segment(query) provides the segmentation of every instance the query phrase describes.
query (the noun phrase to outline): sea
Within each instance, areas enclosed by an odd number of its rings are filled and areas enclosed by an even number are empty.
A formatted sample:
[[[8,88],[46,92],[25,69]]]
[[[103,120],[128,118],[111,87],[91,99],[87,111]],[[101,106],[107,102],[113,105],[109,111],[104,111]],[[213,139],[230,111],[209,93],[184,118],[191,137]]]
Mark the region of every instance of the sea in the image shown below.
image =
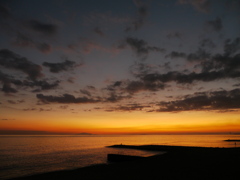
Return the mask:
[[[240,147],[240,142],[228,142],[223,140],[232,139],[240,139],[240,135],[228,134],[230,135],[78,135],[74,136],[60,135],[26,135],[18,136],[0,135],[0,179],[8,179],[16,177],[26,176],[54,171],[75,169],[98,164],[107,164],[107,154],[111,153],[120,154],[145,156],[149,156],[165,152],[154,152],[135,150],[110,148],[106,146],[116,145],[114,144],[135,145],[167,145],[186,146],[209,147]]]

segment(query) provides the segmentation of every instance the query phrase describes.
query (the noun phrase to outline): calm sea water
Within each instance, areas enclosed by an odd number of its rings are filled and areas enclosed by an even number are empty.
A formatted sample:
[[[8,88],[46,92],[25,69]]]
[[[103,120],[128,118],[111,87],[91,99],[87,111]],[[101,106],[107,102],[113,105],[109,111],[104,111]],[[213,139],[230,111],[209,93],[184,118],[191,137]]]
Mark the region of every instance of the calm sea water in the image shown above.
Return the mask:
[[[148,156],[156,154],[156,152],[152,152],[107,148],[106,146],[117,144],[136,145],[154,144],[159,145],[173,145],[190,146],[213,147],[235,147],[235,143],[222,141],[226,139],[240,139],[240,135],[123,135],[119,136],[115,135],[107,136],[94,135],[90,136],[0,136],[0,179],[5,179],[22,176],[60,170],[71,169],[97,164],[107,163],[107,153],[114,153],[136,155]],[[236,146],[240,148],[240,143],[237,142]]]

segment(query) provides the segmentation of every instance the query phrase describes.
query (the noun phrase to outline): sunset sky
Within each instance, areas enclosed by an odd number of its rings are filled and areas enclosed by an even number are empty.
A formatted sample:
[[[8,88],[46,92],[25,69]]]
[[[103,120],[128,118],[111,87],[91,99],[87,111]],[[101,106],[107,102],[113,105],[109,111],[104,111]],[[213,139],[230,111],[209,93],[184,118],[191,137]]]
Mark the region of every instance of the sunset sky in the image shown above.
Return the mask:
[[[236,133],[240,131],[240,0],[35,0],[0,0],[0,134],[47,134],[51,133],[70,134],[86,133],[99,134],[153,134],[176,133]]]

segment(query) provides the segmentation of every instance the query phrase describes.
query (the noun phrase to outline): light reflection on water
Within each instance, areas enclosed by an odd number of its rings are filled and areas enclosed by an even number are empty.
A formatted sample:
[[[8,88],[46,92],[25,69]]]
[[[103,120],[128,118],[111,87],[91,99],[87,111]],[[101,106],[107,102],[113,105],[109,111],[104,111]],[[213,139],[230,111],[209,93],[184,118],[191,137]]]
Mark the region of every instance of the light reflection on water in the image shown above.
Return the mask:
[[[220,147],[240,147],[240,142],[230,142],[222,141],[228,139],[240,139],[240,135],[125,135],[119,136],[115,135],[107,136],[94,135],[92,136],[0,136],[0,179],[3,179],[33,174],[66,169],[72,169],[96,164],[105,163],[107,162],[107,154],[109,153],[148,156],[156,154],[156,152],[151,152],[132,150],[108,148],[104,147],[116,144],[137,145],[153,144],[160,145],[178,145],[185,146]]]

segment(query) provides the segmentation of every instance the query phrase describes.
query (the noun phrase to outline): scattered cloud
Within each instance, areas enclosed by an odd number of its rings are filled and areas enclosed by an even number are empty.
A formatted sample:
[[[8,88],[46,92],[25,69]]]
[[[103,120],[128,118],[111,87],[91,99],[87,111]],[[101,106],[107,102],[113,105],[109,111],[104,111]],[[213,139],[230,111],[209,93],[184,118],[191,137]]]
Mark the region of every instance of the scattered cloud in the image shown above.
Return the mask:
[[[46,60],[40,65],[8,49],[0,49],[0,66],[7,70],[0,73],[0,82],[2,85],[1,91],[5,93],[16,93],[22,90],[30,90],[34,93],[38,93],[36,97],[39,103],[45,104],[52,103],[66,104],[105,103],[128,102],[134,99],[136,103],[129,103],[116,106],[106,111],[131,111],[138,110],[168,112],[192,110],[217,110],[233,108],[239,108],[236,102],[239,100],[239,89],[235,89],[230,91],[215,91],[199,92],[192,95],[181,96],[181,99],[174,100],[174,95],[164,97],[171,97],[171,101],[163,101],[159,103],[153,103],[157,109],[152,109],[152,104],[140,104],[140,97],[145,98],[147,93],[155,94],[159,91],[167,91],[175,82],[177,88],[184,86],[192,87],[197,82],[211,82],[219,80],[228,79],[234,80],[230,87],[240,87],[239,83],[234,81],[240,79],[240,38],[230,39],[226,39],[221,48],[218,38],[214,36],[205,36],[197,45],[199,47],[190,47],[189,49],[183,45],[180,50],[170,49],[165,57],[159,56],[159,62],[150,58],[149,64],[139,63],[135,66],[130,67],[130,76],[124,76],[125,79],[114,79],[103,88],[98,89],[93,86],[80,87],[74,90],[69,88],[69,94],[62,93],[60,86],[62,76],[59,73],[67,71],[71,71],[78,66],[84,65],[67,59],[61,62],[52,61]],[[137,9],[135,18],[124,17],[109,13],[94,13],[83,15],[83,21],[93,22],[90,27],[91,35],[95,32],[95,36],[82,38],[71,36],[78,42],[70,44],[71,40],[67,41],[60,38],[55,42],[69,44],[67,48],[78,53],[74,58],[85,57],[95,65],[99,63],[91,59],[96,57],[88,54],[94,51],[98,51],[103,52],[103,58],[105,58],[105,53],[117,53],[121,50],[127,47],[133,51],[140,59],[145,60],[151,53],[156,52],[165,53],[167,49],[150,44],[142,38],[130,37],[138,30],[146,24],[149,11],[148,1],[140,0],[132,0]],[[9,29],[13,42],[9,45],[15,45],[15,47],[33,48],[43,53],[50,53],[53,49],[51,41],[60,29],[57,23],[47,23],[43,21],[32,19],[33,20],[13,18],[10,9],[0,4],[0,24],[5,30]],[[113,44],[118,42],[127,31],[129,34],[122,42],[123,44],[118,47],[114,47],[104,42],[104,45],[96,41],[96,35],[103,37],[107,35],[108,26],[116,25],[117,33],[116,37],[113,31],[111,35],[114,39]],[[209,13],[211,9],[211,0],[177,0],[178,4],[187,5],[191,6],[199,12]],[[214,15],[213,18],[205,22],[206,29],[213,32],[220,32],[223,28],[223,23],[220,15]],[[171,31],[161,31],[163,32],[171,32],[163,35],[172,41],[184,38],[187,34],[183,35],[184,29],[178,27]],[[66,76],[65,79],[70,83],[78,83],[82,80],[84,85],[89,78],[77,80],[78,76],[72,77]],[[47,77],[43,80],[42,66],[52,72],[55,78]],[[25,74],[26,77],[5,74],[8,69],[18,71]],[[52,109],[37,108],[33,107],[24,109],[26,111],[47,111]],[[53,90],[59,95],[46,95],[42,91]],[[10,104],[19,104],[20,102],[16,100],[4,100]],[[58,108],[67,109],[69,105],[63,105]],[[173,48],[176,47],[166,44],[165,48]],[[78,93],[80,97],[71,94],[71,89],[73,93]],[[126,26],[125,32],[120,31]],[[192,42],[186,38],[186,43]],[[225,100],[226,105],[222,104]],[[121,55],[115,59],[121,58]],[[17,29],[14,27],[22,27]],[[125,56],[125,53],[120,54]]]
[[[101,37],[105,36],[105,35],[101,29],[99,28],[101,27],[95,27],[94,30],[94,32],[100,36],[103,36]]]
[[[6,93],[14,93],[19,92],[14,88],[13,88],[11,83],[18,83],[18,81],[14,79],[10,76],[4,73],[3,74],[0,70],[0,81],[3,85],[3,86],[1,90]]]
[[[197,75],[204,77],[205,76],[204,74],[215,75],[219,74],[219,76],[215,76],[217,77],[211,80],[213,80],[225,78],[235,78],[239,77],[239,73],[240,63],[239,59],[240,57],[240,38],[238,37],[233,40],[227,39],[224,44],[223,49],[224,47],[224,51],[223,53],[211,54],[211,53],[204,50],[204,47],[210,47],[208,46],[214,47],[214,43],[208,39],[206,39],[200,42],[200,46],[198,50],[196,52],[187,54],[188,53],[173,51],[165,56],[167,58],[182,58],[189,61],[194,61],[200,63],[195,66],[196,67],[201,67],[201,71],[203,71]],[[222,75],[219,73],[223,73]]]
[[[28,47],[35,48],[42,52],[43,53],[50,53],[52,50],[52,46],[49,44],[45,42],[39,42],[35,40],[28,35],[21,33],[17,33],[15,40],[13,43],[13,45],[21,47]]]
[[[20,104],[25,102],[25,100],[18,100],[12,101],[14,100],[8,100],[8,103],[13,104]]]
[[[177,38],[180,39],[183,37],[183,34],[179,32],[170,32],[172,33],[168,33],[167,36],[169,39]]]
[[[30,20],[25,23],[26,27],[27,27],[32,30],[39,33],[44,35],[51,36],[57,33],[58,26],[57,28],[57,26],[53,24],[47,24],[49,23],[40,22],[39,20],[35,20],[33,19],[31,20]]]
[[[209,13],[210,11],[211,4],[211,0],[178,0],[178,3],[183,4],[189,4],[193,6],[197,11],[205,13]]]
[[[20,88],[38,88],[31,91],[34,92],[39,92],[43,90],[47,90],[54,89],[58,87],[60,83],[60,80],[58,80],[50,82],[49,83],[47,79],[38,80],[36,79],[27,79],[29,78],[22,80],[16,79],[16,77],[11,76],[1,72],[0,70],[0,81],[3,85],[2,89],[1,90],[6,93],[17,93]]]
[[[234,84],[233,87],[240,87],[240,83],[236,84]]]
[[[120,101],[124,99],[131,99],[131,96],[129,95],[123,95],[122,93],[118,93],[113,91],[109,93],[107,97],[104,97],[103,102],[108,102],[115,103]]]
[[[215,32],[220,32],[223,26],[222,25],[222,21],[218,16],[216,19],[211,21],[207,21],[205,24],[208,30],[217,31]]]
[[[221,91],[203,92],[199,92],[192,95],[189,95],[183,96],[181,100],[169,101],[163,101],[158,104],[159,108],[160,107],[157,111],[162,112],[169,112],[199,110],[220,110],[235,109],[239,109],[240,107],[239,100],[240,102],[240,89],[232,89],[234,90],[227,91],[223,90]]]
[[[22,110],[25,111],[37,111],[41,112],[46,111],[52,111],[52,108],[26,108]]]
[[[197,92],[193,94],[179,97],[175,100],[169,101],[153,102],[147,103],[149,104],[135,103],[130,103],[118,105],[114,106],[110,108],[106,108],[107,113],[108,112],[119,111],[130,111],[128,112],[134,111],[157,112],[171,112],[194,111],[213,111],[224,112],[239,111],[240,107],[239,100],[240,102],[240,89],[234,89],[229,91],[223,90],[217,91]],[[173,99],[172,95],[170,98]]]
[[[118,105],[118,106],[107,109],[106,110],[107,112],[118,111],[130,111],[128,112],[135,111],[148,111],[149,107],[150,108],[152,107],[149,105],[143,105],[136,103],[131,103],[133,104]]]
[[[84,16],[84,20],[85,24],[95,24],[93,25],[99,24],[104,25],[108,25],[108,26],[113,24],[115,25],[119,24],[123,24],[128,23],[132,21],[132,19],[127,16],[117,16],[111,13],[107,12],[108,13],[97,12],[93,12],[87,16]]]
[[[63,109],[68,109],[69,106],[67,105],[62,105],[58,108]]]
[[[146,3],[143,2],[145,1],[139,0],[135,0],[133,1],[135,5],[137,8],[137,16],[131,23],[131,25],[127,26],[127,28],[125,30],[126,32],[133,31],[131,30],[135,31],[139,30],[146,22],[146,20],[148,13],[148,8]]]
[[[153,82],[149,81],[137,80],[123,80],[121,81],[117,81],[113,82],[105,88],[108,94],[107,98],[105,98],[107,102],[117,102],[124,99],[131,99],[136,93],[145,92],[154,92],[165,89],[168,86],[163,83],[155,81]]]
[[[144,60],[148,55],[151,52],[163,52],[161,53],[165,52],[165,49],[154,46],[149,46],[147,42],[141,39],[134,38],[130,37],[129,37],[125,40],[127,44],[128,45],[129,45],[138,56],[143,57]]]
[[[41,66],[38,65],[30,61],[26,58],[19,55],[7,49],[1,49],[0,52],[0,65],[6,68],[10,69],[14,69],[22,72],[26,74],[27,74],[30,79],[34,80],[38,78],[42,77],[43,74],[41,73],[42,69]]]
[[[75,43],[72,43],[67,46],[68,50],[80,53],[88,54],[95,50],[102,52],[115,54],[119,52],[120,48],[112,47],[114,46],[108,47],[106,47],[94,41],[93,41],[86,39],[82,39]]]
[[[65,71],[72,70],[77,66],[76,63],[76,62],[68,60],[63,61],[65,62],[58,63],[54,63],[44,62],[42,65],[49,68],[50,70],[50,72],[54,73],[58,73],[62,71]]]
[[[9,83],[4,83],[2,89],[3,92],[8,93],[17,93],[18,92],[15,88],[11,87],[11,84]]]
[[[165,57],[168,58],[173,58],[171,59],[180,58],[186,58],[187,56],[187,54],[183,52],[172,51],[172,52],[166,55]]]
[[[235,38],[234,40],[228,39],[226,40],[224,46],[225,56],[235,55],[233,54],[238,53],[240,53],[240,37]]]
[[[18,104],[26,102],[23,100],[18,100],[12,101],[14,100],[8,100],[7,102],[11,104]]]
[[[79,91],[84,95],[86,95],[90,97],[91,96],[92,96],[90,92],[90,91],[83,89]]]
[[[32,88],[35,87],[41,87],[39,88],[38,88],[32,91],[33,92],[39,92],[45,90],[49,90],[54,89],[58,87],[61,81],[59,80],[53,81],[55,82],[50,83],[46,80],[42,80],[38,81],[28,82],[24,81],[23,85],[25,86],[32,87]]]
[[[49,95],[37,94],[36,96],[38,99],[39,100],[44,103],[80,103],[78,104],[85,103],[96,103],[101,101],[98,99],[89,98],[85,97],[80,97],[76,98],[76,97],[70,94],[64,94],[61,96],[55,96]]]
[[[74,77],[69,77],[67,80],[67,82],[72,83],[74,83],[75,79]]]
[[[200,46],[200,48],[205,48],[212,49],[216,47],[216,45],[212,40],[208,38],[205,38],[201,40],[199,44]]]
[[[52,46],[50,42],[52,40],[49,38],[56,34],[58,30],[58,26],[54,24],[42,22],[38,20],[27,20],[16,17],[14,15],[7,7],[1,4],[0,5],[0,26],[1,26],[0,30],[8,36],[11,37],[12,45],[25,48],[34,48],[38,50],[43,53],[48,53],[52,52]]]
[[[182,72],[175,71],[171,71],[167,73],[163,74],[159,73],[154,73],[142,75],[140,75],[142,80],[143,81],[147,81],[153,83],[161,83],[176,82],[182,84],[190,84],[196,81],[210,82],[216,80],[218,80],[226,78],[235,78],[240,77],[240,72],[227,72],[223,70],[218,70],[220,71],[214,71],[197,73],[193,72],[187,74]]]

